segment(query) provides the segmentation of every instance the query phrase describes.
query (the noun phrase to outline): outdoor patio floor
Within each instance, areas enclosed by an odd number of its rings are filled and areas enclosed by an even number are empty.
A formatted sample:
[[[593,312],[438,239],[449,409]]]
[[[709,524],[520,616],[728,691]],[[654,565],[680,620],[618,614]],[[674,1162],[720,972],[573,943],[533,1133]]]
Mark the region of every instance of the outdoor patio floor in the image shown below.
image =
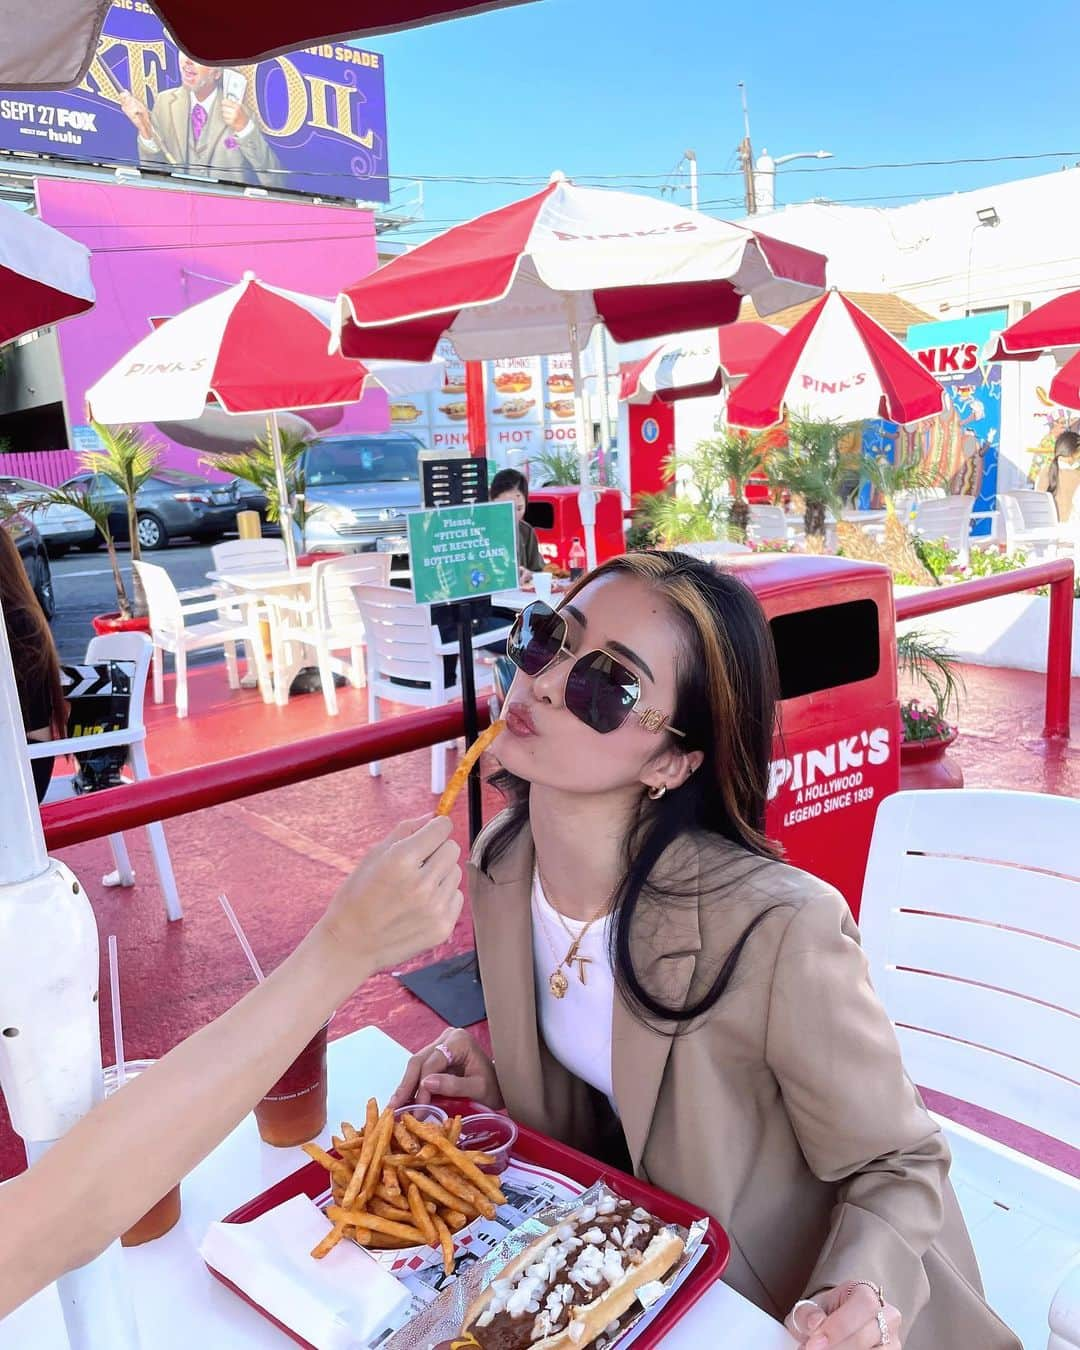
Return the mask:
[[[102,952],[110,932],[118,936],[128,1057],[157,1057],[229,1006],[250,987],[251,974],[218,904],[219,892],[227,892],[265,966],[271,969],[289,952],[321,911],[330,893],[365,850],[397,821],[432,810],[429,751],[385,761],[380,779],[361,767],[167,822],[166,829],[185,913],[182,923],[167,924],[143,830],[127,835],[138,883],[132,890],[105,889],[100,879],[113,865],[105,839],[64,850],[60,855],[84,882],[97,916]],[[1038,674],[968,667],[960,737],[953,752],[971,787],[999,787],[1080,796],[1080,681],[1073,681],[1073,742],[1048,748],[1040,739],[1044,681]],[[320,695],[296,696],[285,709],[263,705],[255,691],[229,692],[222,666],[208,666],[191,673],[191,717],[178,721],[171,702],[148,708],[149,758],[156,774],[217,760],[366,722],[367,699],[364,691],[339,690],[340,717],[327,718]],[[373,979],[337,1012],[332,1037],[372,1023],[412,1049],[437,1036],[444,1023],[386,973]],[[1080,1155],[1052,1139],[935,1096],[934,1106],[1080,1177]],[[10,1176],[24,1165],[21,1141],[13,1134],[0,1101],[0,1177]],[[449,944],[415,964],[467,950],[473,945],[467,906]],[[101,1004],[103,1057],[111,1059],[108,998]],[[457,836],[466,843],[464,800],[455,813]],[[497,797],[485,788],[485,815],[497,810]]]

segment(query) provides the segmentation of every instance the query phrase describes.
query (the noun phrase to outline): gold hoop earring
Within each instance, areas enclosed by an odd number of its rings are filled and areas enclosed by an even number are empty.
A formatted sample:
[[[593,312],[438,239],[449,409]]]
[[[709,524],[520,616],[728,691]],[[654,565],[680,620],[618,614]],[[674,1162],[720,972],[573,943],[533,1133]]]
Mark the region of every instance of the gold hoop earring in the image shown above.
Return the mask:
[[[648,789],[648,796],[652,801],[657,801],[663,798],[668,790],[666,785],[659,785]]]

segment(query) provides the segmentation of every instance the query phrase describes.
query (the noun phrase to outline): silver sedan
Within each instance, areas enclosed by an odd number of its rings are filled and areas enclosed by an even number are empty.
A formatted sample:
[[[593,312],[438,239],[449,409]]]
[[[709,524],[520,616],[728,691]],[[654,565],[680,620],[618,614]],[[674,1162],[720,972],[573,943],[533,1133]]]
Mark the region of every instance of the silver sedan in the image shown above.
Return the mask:
[[[73,547],[86,548],[97,543],[97,528],[85,513],[73,507],[59,504],[49,504],[34,511],[33,519],[51,557],[59,557]],[[50,491],[46,486],[29,479],[0,475],[0,496],[11,500],[29,503]]]

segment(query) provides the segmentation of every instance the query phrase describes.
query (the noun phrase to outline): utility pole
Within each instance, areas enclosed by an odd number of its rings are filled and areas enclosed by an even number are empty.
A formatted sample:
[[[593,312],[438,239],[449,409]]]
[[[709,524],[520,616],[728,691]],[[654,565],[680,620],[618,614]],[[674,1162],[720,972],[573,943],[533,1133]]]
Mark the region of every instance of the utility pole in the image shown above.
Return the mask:
[[[745,206],[748,215],[756,215],[757,207],[754,177],[754,164],[746,89],[744,82],[740,81],[738,85],[741,95],[744,125],[744,137],[739,147],[739,153],[744,179]]]
[[[684,161],[688,164],[689,176],[689,188],[691,209],[697,212],[699,204],[698,171],[698,165],[695,150],[689,149],[684,152]]]

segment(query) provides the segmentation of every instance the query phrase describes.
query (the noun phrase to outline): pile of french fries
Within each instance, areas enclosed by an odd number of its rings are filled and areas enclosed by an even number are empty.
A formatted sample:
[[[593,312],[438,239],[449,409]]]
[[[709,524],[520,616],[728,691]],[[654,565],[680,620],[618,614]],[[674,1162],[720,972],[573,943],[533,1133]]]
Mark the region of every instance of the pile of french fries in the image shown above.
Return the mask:
[[[479,1169],[493,1161],[489,1154],[457,1148],[461,1125],[460,1116],[441,1124],[422,1122],[409,1113],[396,1120],[389,1106],[380,1113],[375,1099],[368,1101],[364,1129],[358,1131],[347,1121],[332,1141],[337,1157],[313,1144],[303,1144],[304,1151],[330,1173],[334,1201],[325,1211],[333,1229],[310,1253],[316,1260],[324,1257],[349,1233],[359,1245],[372,1249],[398,1249],[426,1245],[440,1247],[446,1274],[454,1272],[454,1234],[478,1217],[494,1218],[496,1207],[506,1200],[496,1180]]]

